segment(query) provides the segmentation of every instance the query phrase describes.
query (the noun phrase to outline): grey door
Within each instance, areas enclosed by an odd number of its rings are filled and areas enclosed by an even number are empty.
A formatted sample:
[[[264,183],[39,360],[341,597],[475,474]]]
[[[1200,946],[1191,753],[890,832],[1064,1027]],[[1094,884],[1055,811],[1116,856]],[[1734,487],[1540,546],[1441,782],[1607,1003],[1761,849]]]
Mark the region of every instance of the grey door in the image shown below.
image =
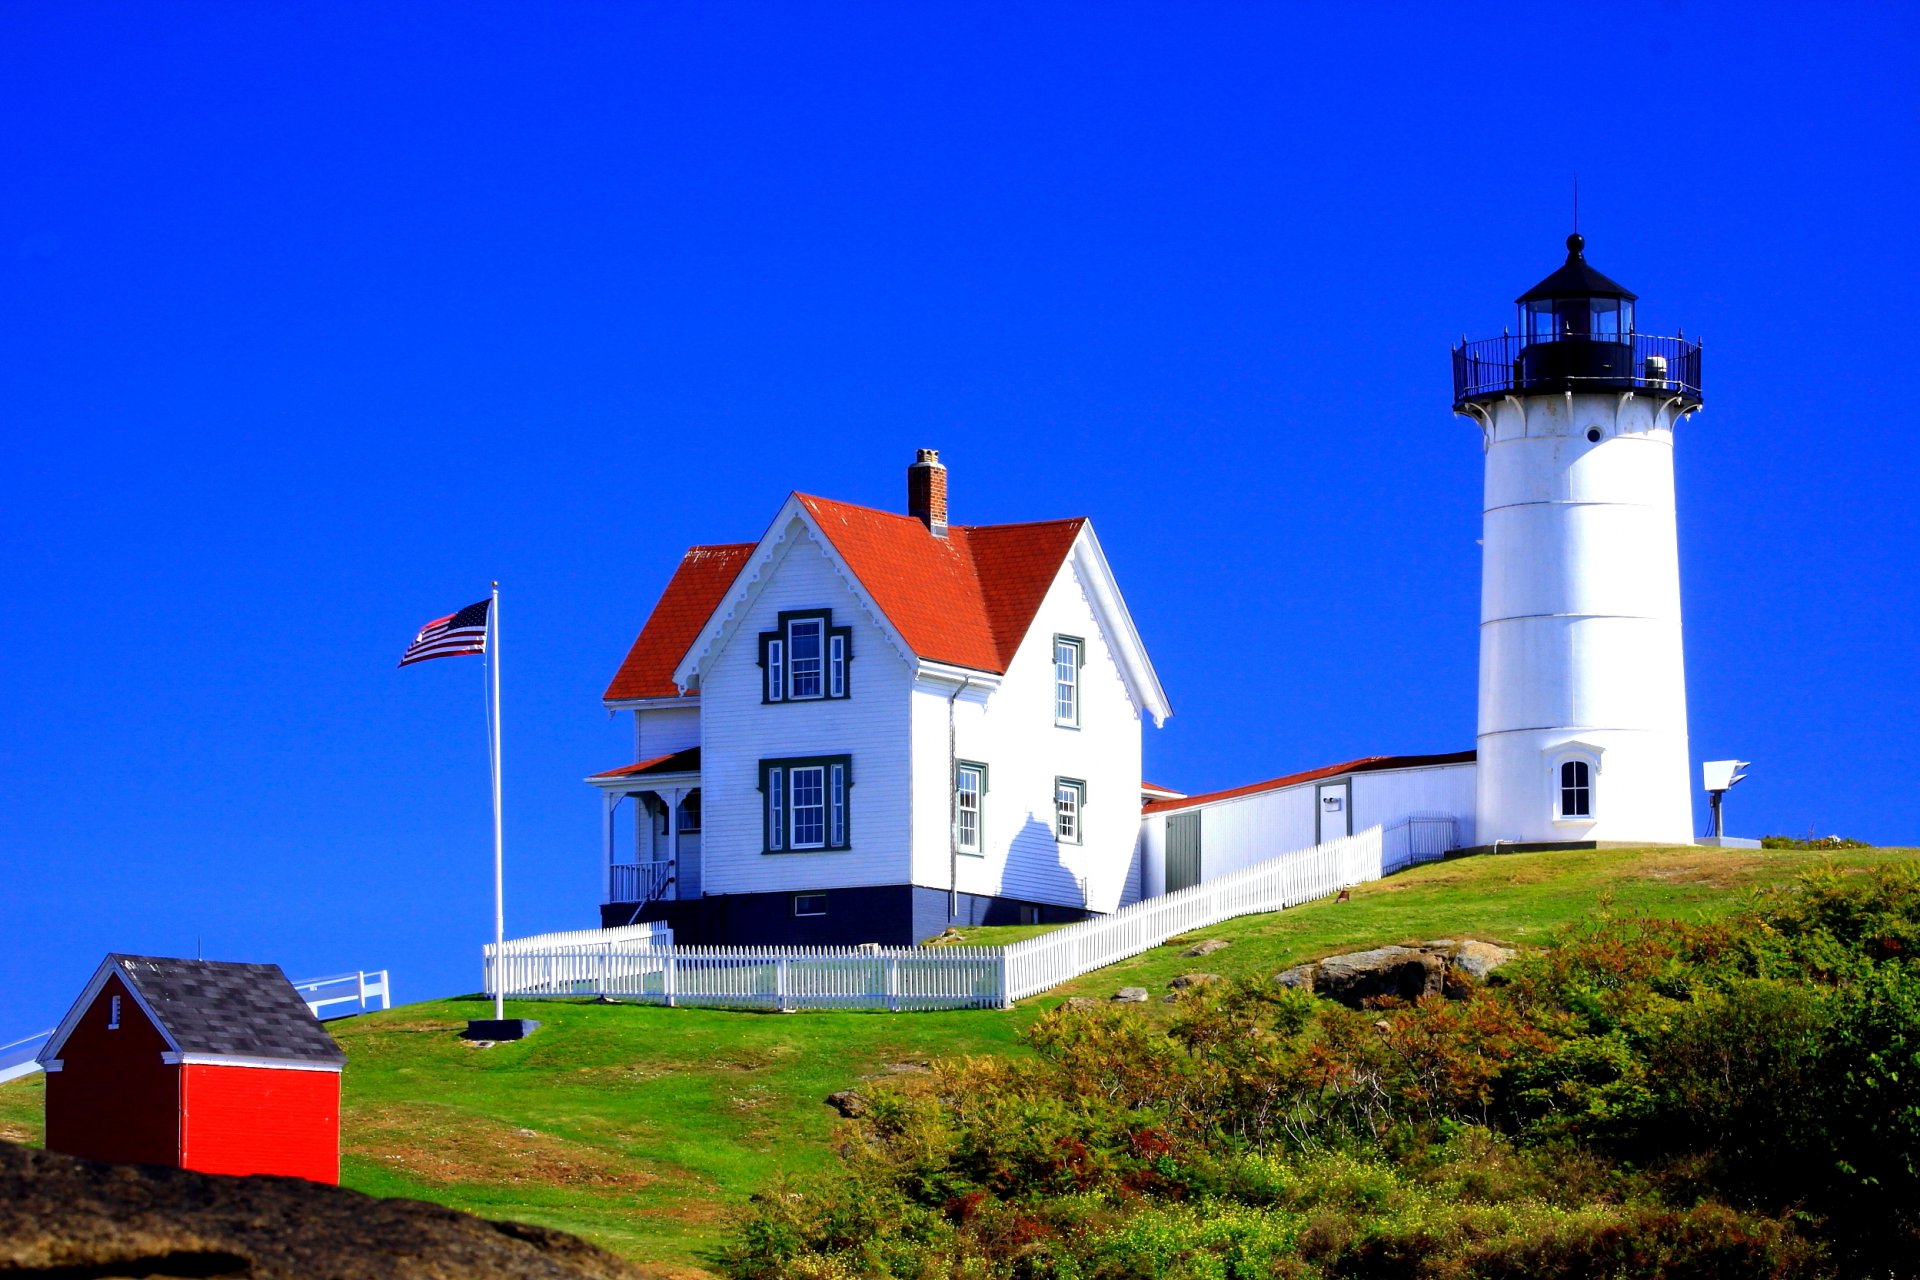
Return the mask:
[[[1200,883],[1202,874],[1201,814],[1196,812],[1170,814],[1167,822],[1166,835],[1166,891],[1171,892]]]
[[[1317,842],[1323,843],[1352,834],[1350,804],[1351,798],[1350,783],[1343,781],[1335,783],[1324,783],[1317,787]]]

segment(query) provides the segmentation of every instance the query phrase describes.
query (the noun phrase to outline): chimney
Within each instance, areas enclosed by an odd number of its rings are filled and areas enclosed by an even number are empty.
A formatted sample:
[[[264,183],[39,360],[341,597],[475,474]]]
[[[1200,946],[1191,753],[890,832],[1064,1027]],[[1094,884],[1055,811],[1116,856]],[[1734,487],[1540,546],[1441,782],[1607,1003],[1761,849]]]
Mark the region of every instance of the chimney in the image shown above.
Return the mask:
[[[924,523],[932,534],[943,538],[947,536],[947,470],[939,461],[938,450],[920,448],[915,462],[907,470],[908,513]]]

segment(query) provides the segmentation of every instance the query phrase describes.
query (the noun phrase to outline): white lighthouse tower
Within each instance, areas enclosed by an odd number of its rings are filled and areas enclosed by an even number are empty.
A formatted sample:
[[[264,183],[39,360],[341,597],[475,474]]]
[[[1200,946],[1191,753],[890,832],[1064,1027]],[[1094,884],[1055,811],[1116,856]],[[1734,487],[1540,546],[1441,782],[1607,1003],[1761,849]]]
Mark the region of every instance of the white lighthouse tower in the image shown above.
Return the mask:
[[[1481,426],[1485,451],[1476,815],[1477,843],[1692,842],[1692,824],[1674,494],[1674,424],[1701,407],[1700,345],[1687,339],[1643,336],[1635,329],[1635,295],[1585,263],[1583,239],[1575,233],[1564,265],[1519,299],[1519,333],[1460,345],[1454,352],[1455,410]]]

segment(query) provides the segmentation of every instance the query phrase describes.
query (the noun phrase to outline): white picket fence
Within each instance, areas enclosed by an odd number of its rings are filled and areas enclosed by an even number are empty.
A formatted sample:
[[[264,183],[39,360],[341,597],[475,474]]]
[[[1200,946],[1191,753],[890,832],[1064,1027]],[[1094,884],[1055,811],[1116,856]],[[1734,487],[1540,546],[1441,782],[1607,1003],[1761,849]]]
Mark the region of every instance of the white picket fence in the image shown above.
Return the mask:
[[[1421,814],[1310,848],[1280,855],[1243,870],[1005,947],[700,947],[672,945],[670,930],[660,924],[543,935],[509,941],[498,960],[491,945],[483,950],[486,992],[495,991],[496,970],[508,996],[525,999],[597,996],[671,1005],[798,1010],[808,1009],[909,1010],[1000,1007],[1153,948],[1168,938],[1238,916],[1286,909],[1442,855],[1455,844],[1454,820],[1447,814]]]

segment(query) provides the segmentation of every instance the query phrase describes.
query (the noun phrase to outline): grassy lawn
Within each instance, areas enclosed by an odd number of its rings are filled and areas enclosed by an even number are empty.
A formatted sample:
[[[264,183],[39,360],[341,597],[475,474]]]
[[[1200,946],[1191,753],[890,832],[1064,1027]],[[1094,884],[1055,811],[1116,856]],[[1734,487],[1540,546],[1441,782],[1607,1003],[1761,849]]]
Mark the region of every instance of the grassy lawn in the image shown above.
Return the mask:
[[[1323,901],[1279,914],[1238,919],[1193,935],[1228,939],[1232,946],[1198,961],[1169,945],[1088,976],[1008,1013],[973,1011],[937,1014],[754,1014],[570,1002],[511,1004],[509,1012],[545,1023],[529,1042],[476,1050],[456,1038],[466,1019],[489,1010],[480,1000],[433,1001],[330,1025],[351,1059],[345,1077],[345,1182],[369,1193],[419,1197],[498,1218],[516,1218],[574,1231],[670,1276],[696,1275],[725,1231],[727,1216],[774,1175],[828,1170],[835,1116],[822,1099],[894,1065],[944,1055],[1019,1052],[1018,1032],[1042,1010],[1070,994],[1107,995],[1124,984],[1160,991],[1181,972],[1269,973],[1302,960],[1360,947],[1446,936],[1526,944],[1598,911],[1697,918],[1725,912],[1753,888],[1828,862],[1852,868],[1920,857],[1913,849],[1825,853],[1655,849],[1485,856],[1431,865],[1355,890],[1349,903]],[[0,1087],[0,1137],[39,1141],[42,1085],[32,1078]],[[967,942],[996,943],[1038,930],[969,930]]]

